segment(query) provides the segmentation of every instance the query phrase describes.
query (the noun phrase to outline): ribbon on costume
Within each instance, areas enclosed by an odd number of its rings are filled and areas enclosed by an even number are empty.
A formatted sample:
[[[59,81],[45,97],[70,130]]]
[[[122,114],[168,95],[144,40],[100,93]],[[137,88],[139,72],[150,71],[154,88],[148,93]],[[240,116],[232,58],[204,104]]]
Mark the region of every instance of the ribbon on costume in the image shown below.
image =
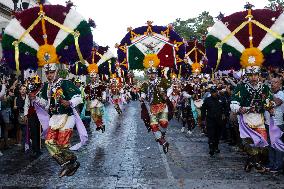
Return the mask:
[[[79,134],[80,140],[80,142],[76,144],[69,148],[71,150],[77,150],[81,147],[87,142],[88,138],[87,132],[85,127],[79,115],[74,107],[72,107],[72,109],[75,119],[76,127]],[[49,127],[49,123],[50,117],[46,110],[43,109],[38,103],[34,103],[34,106],[39,120],[41,125],[42,125],[43,130],[42,134],[43,138],[45,138]]]
[[[217,43],[215,46],[215,48],[219,49],[218,50],[218,55],[217,64],[215,69],[215,73],[220,63],[221,59],[222,51],[222,47],[224,43],[225,43],[234,36],[235,36],[236,32],[237,33],[246,26],[249,22],[250,21],[246,21],[244,22],[239,26],[231,33],[226,36],[222,41]]]
[[[75,70],[76,76],[78,73],[79,66],[78,63],[75,63]]]
[[[182,78],[181,77],[181,68],[182,68],[180,64],[179,69],[178,79]]]
[[[71,105],[73,113],[75,117],[75,121],[77,130],[79,134],[80,140],[80,142],[76,144],[69,148],[71,150],[75,151],[79,149],[81,147],[86,143],[88,139],[88,135],[85,127],[80,116],[74,106],[73,108],[72,105]]]
[[[198,113],[196,109],[196,105],[195,107],[194,102],[192,98],[190,98],[190,104],[193,115],[194,121],[195,119],[195,125],[197,123],[198,119]]]
[[[43,130],[42,133],[42,137],[44,138],[46,137],[47,131],[49,127],[49,122],[50,116],[47,112],[47,111],[42,108],[38,103],[34,103],[34,107],[36,111],[37,115]]]
[[[271,147],[280,151],[284,151],[284,144],[282,140],[281,141],[282,134],[283,136],[283,131],[281,131],[281,130],[278,126],[274,124],[273,118],[270,118],[269,133],[271,145]]]
[[[195,46],[192,50],[191,48],[191,52],[190,50],[185,56],[189,56],[196,48]]]
[[[241,114],[238,118],[239,122],[239,126],[240,136],[242,138],[251,138],[253,140],[254,144],[251,144],[251,146],[256,147],[265,147],[269,145],[267,141],[258,133],[252,129],[244,122],[243,115]]]
[[[14,43],[13,41],[13,44],[15,48],[15,59],[16,67],[16,71],[19,72],[19,44],[16,40]]]
[[[103,117],[104,123],[110,123],[110,118],[109,120],[108,112],[106,110],[105,106],[103,106]]]
[[[97,52],[96,51],[96,55],[97,55],[102,59],[103,59],[104,62],[108,60],[106,57]],[[94,58],[92,58],[92,63],[94,63]]]
[[[40,21],[41,19],[41,14],[32,24],[20,37],[19,40],[13,42],[12,44],[14,45],[15,49],[15,59],[16,67],[16,71],[19,72],[19,64],[20,66],[19,59],[19,45],[27,34],[29,34]]]
[[[283,58],[284,60],[284,41],[282,35],[276,32],[265,26],[259,22],[255,20],[250,21],[259,27],[264,30],[268,33],[270,33],[274,38],[275,36],[275,38],[280,40],[282,44],[282,48]]]

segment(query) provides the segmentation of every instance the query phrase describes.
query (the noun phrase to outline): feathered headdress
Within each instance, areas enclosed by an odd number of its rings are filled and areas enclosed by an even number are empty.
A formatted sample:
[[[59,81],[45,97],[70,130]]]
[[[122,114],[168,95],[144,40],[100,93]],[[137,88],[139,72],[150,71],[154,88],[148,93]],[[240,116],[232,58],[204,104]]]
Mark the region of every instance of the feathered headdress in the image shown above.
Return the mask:
[[[11,20],[7,27],[6,27],[2,41],[4,56],[9,67],[16,70],[23,70],[30,68],[45,67],[45,65],[50,65],[47,67],[51,68],[54,66],[49,64],[63,63],[70,64],[80,60],[83,64],[86,58],[90,56],[93,43],[93,39],[90,26],[84,19],[84,18],[73,9],[59,5],[44,5],[40,4],[40,6],[28,9],[15,15],[15,18]]]
[[[123,66],[131,70],[138,69],[142,70],[145,68],[147,68],[149,72],[155,71],[155,68],[159,67],[163,68],[164,67],[176,68],[177,64],[181,64],[183,61],[185,53],[185,45],[182,38],[174,31],[172,26],[170,25],[166,27],[162,26],[154,26],[152,21],[148,21],[146,26],[144,26],[133,29],[129,26],[127,35],[121,40],[120,44],[116,44],[118,56],[118,60],[121,66]]]
[[[284,44],[282,35],[284,34],[284,29],[283,25],[284,19],[284,14],[280,11],[275,11],[264,9],[252,10],[252,5],[248,3],[245,7],[248,11],[238,12],[226,17],[220,17],[218,21],[213,26],[206,39],[206,49],[208,60],[208,66],[216,70],[238,70],[245,67],[247,73],[258,72],[262,66],[269,67],[283,67]]]

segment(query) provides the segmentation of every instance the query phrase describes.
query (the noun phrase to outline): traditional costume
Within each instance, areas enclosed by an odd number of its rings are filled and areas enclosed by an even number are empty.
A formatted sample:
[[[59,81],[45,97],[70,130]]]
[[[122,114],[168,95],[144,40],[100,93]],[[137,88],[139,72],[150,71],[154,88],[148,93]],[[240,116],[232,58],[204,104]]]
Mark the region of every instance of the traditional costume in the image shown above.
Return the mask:
[[[263,153],[263,149],[268,145],[267,140],[267,134],[264,122],[264,113],[267,108],[271,107],[270,102],[273,96],[270,90],[269,86],[259,81],[255,84],[252,84],[249,79],[245,79],[242,83],[238,84],[233,94],[230,108],[234,112],[239,113],[238,119],[241,138],[245,139],[247,150],[249,157],[245,165],[245,170],[249,172],[252,167],[254,167],[259,170],[263,170],[261,163],[261,156]],[[260,70],[258,66],[248,66],[246,69],[246,73],[248,76],[258,74]],[[246,109],[246,113],[240,113],[240,108]]]
[[[178,68],[183,62],[185,51],[185,46],[184,41],[173,29],[172,24],[166,27],[162,26],[154,26],[152,21],[148,21],[146,26],[139,27],[134,29],[129,26],[127,35],[121,40],[121,43],[116,45],[117,49],[118,59],[120,66],[125,68],[128,70],[137,70],[135,69],[143,70],[146,68],[149,75],[155,74],[157,78],[157,72],[156,68],[158,67],[162,69],[167,67],[173,70]],[[143,101],[145,98],[149,101],[150,108],[145,108],[147,107],[145,103],[141,103],[141,117],[147,127],[148,131],[151,129],[155,135],[156,140],[162,145],[165,153],[167,153],[169,144],[165,139],[165,132],[168,125],[168,118],[172,118],[172,111],[167,111],[172,108],[171,102],[167,105],[169,101],[167,97],[167,91],[170,86],[169,82],[165,79],[156,78],[156,79],[148,81],[141,87],[141,94]]]
[[[119,81],[115,76],[115,74],[114,74],[109,87],[111,99],[112,103],[113,103],[116,110],[119,115],[122,114],[122,111],[119,105],[121,101],[121,93],[123,89],[122,90],[122,85]]]
[[[169,93],[166,95],[168,96],[170,101],[172,102],[174,109],[175,112],[177,112],[177,109],[176,108],[178,103],[179,103],[181,92],[181,85],[179,80],[178,79],[175,74],[172,74],[172,84],[169,90]]]
[[[182,93],[180,102],[181,116],[182,121],[183,125],[181,131],[182,132],[186,131],[185,130],[185,126],[187,125],[188,130],[187,134],[192,134],[192,131],[195,127],[197,123],[197,118],[198,114],[195,107],[193,99],[194,92],[194,88],[190,82],[186,84],[185,84],[183,88],[182,89]]]
[[[59,165],[63,167],[60,176],[68,175],[69,176],[73,175],[80,165],[75,154],[69,150],[71,137],[73,132],[73,128],[76,122],[72,107],[76,107],[78,105],[83,102],[81,96],[80,90],[70,81],[59,78],[51,83],[46,82],[41,90],[40,96],[34,102],[48,110],[50,116],[49,123],[49,127],[47,131],[45,142],[47,148],[49,152]],[[57,71],[57,66],[55,63],[45,64],[44,68],[45,72]],[[70,107],[63,106],[61,102],[62,100],[66,100],[70,102]]]
[[[53,5],[41,5],[25,10],[16,15],[6,28],[2,43],[5,43],[3,49],[7,63],[12,69],[18,70],[24,70],[28,68],[35,68],[42,67],[47,76],[48,82],[44,83],[39,95],[35,99],[35,94],[29,94],[37,113],[40,122],[43,128],[43,134],[45,137],[45,143],[48,150],[51,155],[63,169],[60,172],[59,176],[70,176],[74,174],[80,165],[75,154],[69,150],[71,138],[75,124],[79,133],[81,142],[76,145],[71,147],[72,150],[76,150],[82,146],[87,141],[87,134],[84,126],[75,108],[78,104],[82,103],[80,90],[70,81],[57,78],[58,74],[58,63],[73,63],[79,61],[84,64],[86,58],[90,56],[93,44],[93,39],[90,26],[81,15],[69,6]]]
[[[162,78],[157,78],[157,77],[153,80],[151,80],[143,84],[141,88],[141,97],[149,102],[150,125],[150,127],[155,137],[157,142],[159,142],[159,144],[163,146],[163,149],[166,154],[168,151],[169,144],[166,140],[165,138],[168,125],[168,116],[167,95],[167,91],[170,87],[170,83],[166,79]],[[157,69],[152,67],[147,69],[147,74],[157,74]]]
[[[96,129],[97,131],[101,130],[103,134],[105,131],[105,126],[103,121],[104,109],[104,103],[106,100],[106,91],[105,93],[106,88],[99,80],[97,73],[98,72],[97,68],[92,69],[93,66],[89,66],[88,70],[92,79],[91,83],[87,85],[85,89],[86,99],[88,102],[87,104],[89,105],[88,109],[90,109],[91,116],[97,127]],[[94,65],[95,68],[96,64],[92,64]]]

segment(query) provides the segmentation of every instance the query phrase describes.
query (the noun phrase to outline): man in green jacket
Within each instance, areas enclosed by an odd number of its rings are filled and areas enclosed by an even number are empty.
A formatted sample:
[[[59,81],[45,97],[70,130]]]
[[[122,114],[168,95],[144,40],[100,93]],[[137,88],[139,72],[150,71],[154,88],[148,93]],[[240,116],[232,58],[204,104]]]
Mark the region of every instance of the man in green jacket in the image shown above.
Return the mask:
[[[32,92],[29,97],[35,101],[38,104],[46,109],[50,115],[49,126],[46,137],[45,142],[47,148],[49,152],[56,161],[62,168],[59,174],[59,177],[68,176],[72,176],[76,171],[80,165],[75,154],[69,150],[70,144],[70,140],[73,132],[73,128],[75,125],[75,117],[73,113],[72,107],[75,107],[81,103],[82,101],[80,90],[70,81],[59,78],[57,74],[58,72],[56,63],[51,63],[44,65],[44,70],[46,75],[47,81],[43,86],[38,97],[36,97]]]

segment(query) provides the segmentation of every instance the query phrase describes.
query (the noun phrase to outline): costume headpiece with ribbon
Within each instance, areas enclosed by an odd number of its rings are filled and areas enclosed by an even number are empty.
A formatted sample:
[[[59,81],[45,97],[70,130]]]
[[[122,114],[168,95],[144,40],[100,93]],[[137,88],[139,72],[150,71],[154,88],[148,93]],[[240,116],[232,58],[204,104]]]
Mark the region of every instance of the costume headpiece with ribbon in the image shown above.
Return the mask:
[[[205,52],[205,48],[204,43],[199,43],[196,38],[194,41],[188,41],[187,43],[185,59],[186,59],[186,63],[190,64],[192,74],[200,74],[202,71],[202,69],[207,62],[207,58]]]
[[[152,21],[148,21],[146,26],[142,26],[134,29],[131,27],[127,28],[128,34],[121,40],[120,44],[116,44],[118,59],[120,66],[125,68],[129,70],[135,70],[137,69],[142,70],[147,69],[147,73],[157,73],[157,69],[158,67],[162,69],[167,67],[171,68],[178,69],[179,65],[183,63],[184,59],[185,51],[185,45],[182,38],[174,31],[172,25],[168,25],[167,27],[161,26],[155,26]]]
[[[147,74],[157,74],[157,67],[159,66],[160,62],[160,60],[156,54],[149,54],[145,56],[143,61],[143,65],[146,69],[147,70]]]
[[[46,5],[40,4],[38,6],[28,9],[16,14],[5,29],[2,41],[4,56],[9,67],[17,71],[32,68],[43,67],[45,71],[55,71],[58,63],[71,64],[79,61],[85,64],[85,59],[90,56],[93,44],[93,39],[90,24],[79,14],[69,6],[53,5]]]
[[[87,69],[90,76],[91,77],[97,77],[98,71],[98,65],[95,63],[91,64],[88,64]]]
[[[274,11],[267,9],[262,9],[252,10],[253,5],[247,3],[245,6],[246,11],[238,12],[226,17],[222,16],[210,29],[209,33],[206,39],[206,52],[208,59],[208,66],[215,71],[220,70],[222,71],[227,70],[233,70],[237,71],[242,68],[246,70],[246,73],[258,73],[261,67],[283,67],[284,47],[284,41],[282,36],[284,33],[284,15],[281,10]]]

